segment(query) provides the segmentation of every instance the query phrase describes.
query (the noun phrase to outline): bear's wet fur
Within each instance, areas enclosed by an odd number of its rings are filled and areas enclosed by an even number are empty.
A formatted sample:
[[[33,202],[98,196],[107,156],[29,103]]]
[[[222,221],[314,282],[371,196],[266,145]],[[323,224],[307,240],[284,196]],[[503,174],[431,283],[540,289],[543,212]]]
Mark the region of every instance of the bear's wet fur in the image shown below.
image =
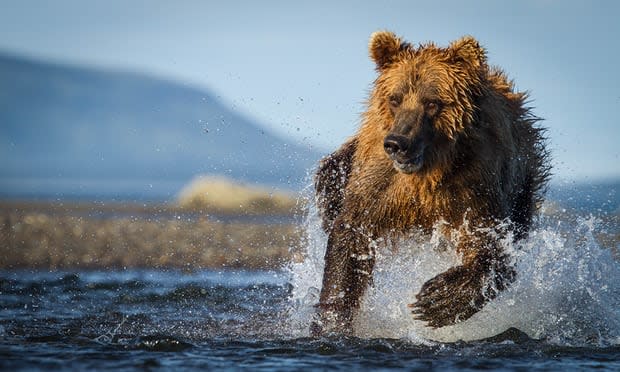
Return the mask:
[[[501,70],[487,65],[485,51],[474,38],[466,36],[443,48],[430,43],[415,47],[390,32],[380,30],[371,36],[369,50],[378,72],[359,131],[333,153],[321,161],[315,177],[316,201],[328,239],[323,280],[317,314],[312,326],[313,334],[328,332],[352,333],[351,325],[367,287],[371,284],[376,251],[373,242],[395,238],[414,229],[430,232],[440,220],[461,235],[456,248],[463,262],[425,282],[415,299],[406,299],[414,316],[432,327],[442,327],[468,319],[510,284],[517,274],[498,242],[500,236],[512,232],[517,240],[526,235],[545,189],[550,171],[543,130],[526,104],[527,94],[514,91],[512,83]]]

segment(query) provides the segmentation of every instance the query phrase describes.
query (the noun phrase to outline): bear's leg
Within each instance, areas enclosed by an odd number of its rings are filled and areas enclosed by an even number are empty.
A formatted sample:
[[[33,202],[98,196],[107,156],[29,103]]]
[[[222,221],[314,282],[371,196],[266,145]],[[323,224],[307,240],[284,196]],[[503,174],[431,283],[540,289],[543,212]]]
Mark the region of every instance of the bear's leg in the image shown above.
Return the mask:
[[[484,248],[478,249],[473,241],[481,242],[482,236],[477,239],[467,240],[472,245],[464,249],[463,265],[454,267],[438,275],[426,282],[416,296],[417,302],[409,305],[418,320],[427,321],[429,326],[436,328],[454,324],[467,319],[477,312],[490,300],[494,298],[513,281],[516,275],[515,269],[508,264],[509,259],[506,255],[501,253],[492,238],[486,236],[484,240]]]
[[[341,146],[338,150],[321,160],[319,167],[315,175],[315,180],[316,202],[322,221],[323,230],[329,235],[334,222],[341,210],[346,188],[351,170],[353,159],[357,146],[357,139],[353,138]]]
[[[311,333],[316,336],[325,333],[334,332],[348,334],[352,332],[351,325],[354,316],[360,305],[360,301],[371,281],[375,259],[367,237],[360,233],[359,230],[337,220],[329,237],[325,257],[325,266],[322,286],[318,308],[317,320],[311,326]]]

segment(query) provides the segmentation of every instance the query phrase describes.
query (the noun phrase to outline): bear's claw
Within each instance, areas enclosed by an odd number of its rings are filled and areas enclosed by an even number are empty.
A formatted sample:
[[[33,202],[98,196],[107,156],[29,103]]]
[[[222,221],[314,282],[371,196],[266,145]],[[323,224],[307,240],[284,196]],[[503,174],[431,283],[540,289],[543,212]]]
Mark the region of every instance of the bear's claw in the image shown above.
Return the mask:
[[[473,267],[463,266],[456,266],[440,274],[426,282],[416,297],[418,301],[409,305],[416,320],[426,321],[430,327],[437,328],[454,324],[469,318],[483,307],[484,303],[496,296],[496,292],[492,287],[484,285],[487,280],[485,273]]]

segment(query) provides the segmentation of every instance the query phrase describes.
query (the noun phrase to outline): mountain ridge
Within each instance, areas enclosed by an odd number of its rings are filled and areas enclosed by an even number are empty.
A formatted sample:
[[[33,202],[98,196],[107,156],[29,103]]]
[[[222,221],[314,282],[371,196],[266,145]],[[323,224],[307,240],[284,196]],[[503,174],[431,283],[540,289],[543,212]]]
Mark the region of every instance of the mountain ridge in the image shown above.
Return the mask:
[[[181,184],[200,174],[221,174],[247,183],[259,183],[296,189],[303,184],[308,170],[322,156],[318,151],[272,133],[248,117],[225,106],[213,92],[140,73],[43,62],[11,55],[0,53],[0,157],[7,159],[0,164],[0,194],[19,193],[19,180],[52,179],[57,183],[73,179],[117,181],[142,179]],[[37,194],[37,186],[25,182],[23,186],[32,194]],[[107,186],[102,190],[90,191],[114,193],[113,187]],[[46,193],[53,192],[41,184],[39,192]],[[135,192],[140,193],[143,187],[138,187]]]

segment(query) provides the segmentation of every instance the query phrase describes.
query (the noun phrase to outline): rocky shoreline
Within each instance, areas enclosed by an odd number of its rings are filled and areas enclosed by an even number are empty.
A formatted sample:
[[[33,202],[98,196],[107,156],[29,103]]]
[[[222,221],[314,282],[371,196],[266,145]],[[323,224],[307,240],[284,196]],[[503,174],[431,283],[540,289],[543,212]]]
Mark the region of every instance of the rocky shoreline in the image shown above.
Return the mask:
[[[174,268],[191,270],[229,268],[262,269],[279,269],[297,255],[301,233],[292,216],[257,216],[229,215],[224,218],[217,218],[205,211],[197,210],[190,211],[166,204],[125,204],[46,202],[5,202],[0,202],[0,269],[73,269]]]
[[[212,269],[278,269],[303,258],[303,235],[299,210],[281,210],[275,214],[261,214],[254,211],[243,214],[205,208],[187,208],[177,204],[155,203],[38,201],[0,201],[0,269],[62,270],[67,269],[84,269],[103,270],[133,268],[171,268],[187,270]],[[594,237],[602,247],[609,249],[616,259],[620,259],[620,214],[613,213],[599,217],[599,223],[605,228],[597,229]],[[544,213],[563,221],[574,221],[578,214],[551,206],[546,207]]]

